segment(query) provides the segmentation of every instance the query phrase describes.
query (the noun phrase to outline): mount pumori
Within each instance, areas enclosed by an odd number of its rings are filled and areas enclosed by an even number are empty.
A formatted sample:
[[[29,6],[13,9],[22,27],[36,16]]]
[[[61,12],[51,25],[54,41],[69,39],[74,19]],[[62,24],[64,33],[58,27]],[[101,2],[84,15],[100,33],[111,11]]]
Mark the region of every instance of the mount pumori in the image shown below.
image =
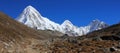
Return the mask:
[[[58,31],[63,33],[68,34],[71,36],[78,36],[86,34],[95,30],[98,30],[104,28],[109,26],[105,23],[98,20],[93,20],[88,26],[80,27],[75,26],[68,20],[66,20],[61,24],[56,23],[52,21],[47,18],[42,16],[35,8],[31,6],[27,6],[20,15],[21,16],[18,16],[16,20],[28,26],[29,27],[34,28],[40,30],[47,30]]]

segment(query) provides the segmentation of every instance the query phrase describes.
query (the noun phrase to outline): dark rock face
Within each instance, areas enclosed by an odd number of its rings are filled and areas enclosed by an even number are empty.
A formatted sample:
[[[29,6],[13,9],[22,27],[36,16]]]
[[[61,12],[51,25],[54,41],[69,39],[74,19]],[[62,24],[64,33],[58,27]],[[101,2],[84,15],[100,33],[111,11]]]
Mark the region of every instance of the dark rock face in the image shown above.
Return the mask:
[[[64,39],[69,37],[69,35],[68,34],[64,34],[64,35],[60,37]]]
[[[110,48],[111,53],[112,52],[113,52],[117,51],[113,48]]]
[[[103,37],[99,37],[103,40],[113,40],[117,41],[120,40],[120,38],[116,36],[101,36]]]

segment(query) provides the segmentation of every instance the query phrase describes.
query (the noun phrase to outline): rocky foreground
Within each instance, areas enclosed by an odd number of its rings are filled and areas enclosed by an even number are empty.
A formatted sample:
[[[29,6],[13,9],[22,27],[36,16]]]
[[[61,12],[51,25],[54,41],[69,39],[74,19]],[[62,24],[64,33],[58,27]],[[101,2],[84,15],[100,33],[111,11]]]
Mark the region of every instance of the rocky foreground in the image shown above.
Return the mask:
[[[30,28],[12,19],[8,16],[2,13],[0,13],[0,53],[120,53],[120,24],[118,24],[96,31],[89,33],[89,34],[78,37],[69,37],[69,35],[60,33],[61,32],[47,30],[45,31],[38,31]]]

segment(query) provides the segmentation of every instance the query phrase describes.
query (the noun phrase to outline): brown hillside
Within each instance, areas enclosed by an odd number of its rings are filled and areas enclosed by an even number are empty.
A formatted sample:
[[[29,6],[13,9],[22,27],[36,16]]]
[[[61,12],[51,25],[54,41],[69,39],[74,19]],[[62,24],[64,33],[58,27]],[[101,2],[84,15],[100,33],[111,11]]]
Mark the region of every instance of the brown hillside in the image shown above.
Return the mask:
[[[39,30],[35,30],[28,27],[20,23],[19,23],[8,16],[0,12],[0,53],[120,53],[120,24],[118,24],[111,26],[110,27],[99,30],[89,33],[89,34],[78,37],[70,37],[66,34],[63,35],[65,36],[62,36],[63,34],[59,32],[55,31],[45,30],[43,31]]]
[[[81,36],[79,37],[65,38],[61,40],[54,42],[52,46],[54,46],[50,49],[55,53],[120,53],[120,41],[119,43],[120,39],[120,24],[116,24],[116,25],[111,26],[103,29],[92,32],[86,35]]]
[[[54,37],[48,33],[45,33],[45,31],[38,31],[30,28],[20,23],[19,23],[8,16],[6,15],[1,12],[0,13],[0,53],[39,53],[43,51],[44,51],[43,53],[48,49],[45,49],[45,47],[46,43],[44,43],[48,41],[45,41],[51,37]],[[37,50],[38,47],[39,49],[42,48],[41,50]]]

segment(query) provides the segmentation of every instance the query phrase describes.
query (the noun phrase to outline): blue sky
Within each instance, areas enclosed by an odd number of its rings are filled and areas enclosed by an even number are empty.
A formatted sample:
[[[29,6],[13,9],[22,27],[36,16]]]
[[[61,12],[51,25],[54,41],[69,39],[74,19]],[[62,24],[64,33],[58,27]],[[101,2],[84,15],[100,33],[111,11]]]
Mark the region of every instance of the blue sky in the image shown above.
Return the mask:
[[[69,20],[75,25],[80,26],[84,26],[89,24],[92,20],[97,19],[98,19],[107,23],[107,24],[111,24],[109,25],[114,24],[120,22],[120,0],[0,0],[0,11],[1,11],[14,18],[15,18],[20,15],[20,14],[26,6],[31,5],[37,9],[44,17],[48,17],[49,19],[53,21],[61,24],[64,20],[68,19]]]

